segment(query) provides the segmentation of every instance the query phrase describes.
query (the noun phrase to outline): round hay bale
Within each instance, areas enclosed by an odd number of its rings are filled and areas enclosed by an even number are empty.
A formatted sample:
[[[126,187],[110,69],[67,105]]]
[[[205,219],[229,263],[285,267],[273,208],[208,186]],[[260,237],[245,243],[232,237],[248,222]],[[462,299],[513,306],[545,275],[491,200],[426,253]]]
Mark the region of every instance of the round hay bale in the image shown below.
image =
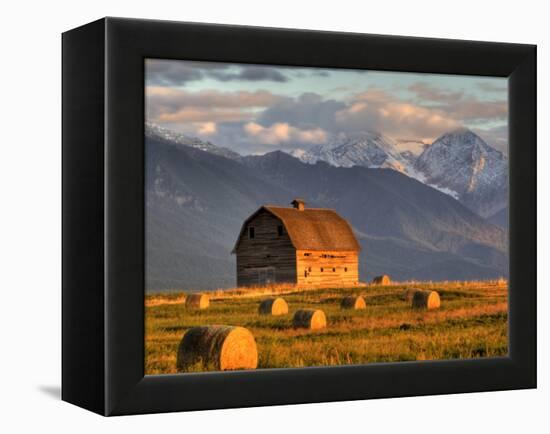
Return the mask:
[[[280,315],[284,315],[288,313],[288,305],[286,301],[280,297],[272,298],[263,300],[260,304],[259,309],[259,314],[269,315],[273,315],[275,316]]]
[[[385,275],[376,276],[372,281],[373,284],[382,285],[389,285],[391,281],[389,276],[384,274]]]
[[[225,370],[256,369],[258,361],[258,355],[256,343],[252,334],[247,328],[223,325],[213,325],[190,328],[184,335],[179,346],[177,356],[177,371],[182,372],[200,370]]]
[[[404,300],[408,302],[412,302],[415,292],[420,291],[421,291],[421,289],[415,288],[407,288],[403,293],[401,297]]]
[[[205,309],[209,307],[209,299],[208,295],[199,293],[194,293],[188,295],[185,302],[186,308],[195,309]]]
[[[326,327],[326,316],[322,310],[310,309],[303,309],[295,312],[293,319],[293,328],[305,328],[313,330],[316,329],[321,329]]]
[[[440,299],[439,294],[435,291],[416,291],[413,296],[412,301],[412,307],[420,309],[436,309],[440,307]]]
[[[342,299],[341,304],[341,308],[344,309],[349,309],[362,310],[366,309],[366,304],[365,299],[361,296],[347,296]]]

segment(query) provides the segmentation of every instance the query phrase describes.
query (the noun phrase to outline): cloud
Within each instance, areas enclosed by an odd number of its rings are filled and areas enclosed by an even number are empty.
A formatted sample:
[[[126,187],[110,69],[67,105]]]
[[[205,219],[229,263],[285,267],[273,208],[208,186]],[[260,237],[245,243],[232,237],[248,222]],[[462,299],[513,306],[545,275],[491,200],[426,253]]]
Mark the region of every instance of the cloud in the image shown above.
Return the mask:
[[[211,122],[159,122],[164,127],[192,137],[197,137],[211,142],[219,146],[227,147],[243,155],[262,154],[276,150],[292,150],[298,147],[307,148],[313,144],[324,143],[328,136],[327,132],[319,128],[308,130],[303,130],[292,126],[287,123],[283,123],[266,126],[261,125],[253,121],[244,122],[240,121],[219,123]]]
[[[175,122],[168,121],[164,122],[159,122],[162,126],[171,130],[179,132],[191,137],[197,137],[205,139],[208,138],[209,140],[213,137],[216,137],[219,132],[218,124],[214,122],[209,121],[205,122]]]
[[[216,133],[217,131],[217,124],[213,122],[205,122],[201,123],[198,123],[197,127],[197,133],[200,135],[211,135]]]
[[[324,99],[316,93],[309,92],[301,94],[298,98],[282,98],[277,101],[260,114],[257,121],[263,125],[269,125],[279,122],[287,122],[299,128],[306,129],[310,129],[319,127],[328,130],[332,130],[336,128],[335,113],[347,106],[344,102],[338,101],[331,99]]]
[[[213,108],[214,109],[189,107],[185,107],[178,110],[167,112],[162,112],[155,116],[148,116],[148,121],[156,123],[163,123],[168,122],[173,123],[178,122],[182,123],[187,122],[226,122],[244,120],[252,118],[254,114],[240,110],[229,110]]]
[[[265,127],[255,122],[250,122],[244,125],[244,131],[251,137],[263,144],[272,145],[278,145],[293,142],[312,144],[326,143],[327,138],[326,132],[319,128],[308,130],[302,130],[292,126],[287,123],[275,123],[268,127]]]
[[[202,62],[180,61],[157,59],[147,59],[145,63],[145,80],[148,85],[163,86],[180,86],[190,81],[200,80],[205,77],[207,71],[227,68],[228,64]]]
[[[145,77],[147,85],[152,86],[183,86],[188,82],[206,79],[212,79],[225,82],[228,81],[264,81],[285,82],[290,79],[280,71],[284,68],[270,66],[223,63],[156,59],[146,59]]]
[[[240,71],[236,73],[232,73],[223,71],[210,72],[210,77],[215,78],[221,81],[264,81],[285,82],[290,80],[277,69],[278,68],[262,66],[243,66],[239,66]]]
[[[146,90],[146,115],[148,120],[154,122],[222,122],[251,120],[255,115],[255,109],[268,107],[281,98],[266,91],[259,91],[251,92],[247,91],[225,92],[210,90],[191,92],[180,89],[158,86],[148,86]]]
[[[185,89],[165,86],[147,86],[146,91],[146,116],[148,121],[155,122],[187,134],[201,137],[206,136],[216,144],[229,147],[244,154],[267,152],[277,146],[281,149],[307,148],[313,144],[324,143],[333,135],[343,132],[350,133],[366,131],[379,132],[394,139],[407,139],[430,142],[449,130],[464,126],[474,129],[490,144],[502,150],[507,146],[507,131],[493,125],[507,125],[508,108],[506,100],[480,101],[473,95],[441,89],[421,82],[406,88],[416,96],[409,100],[384,90],[373,88],[341,100],[326,98],[317,93],[307,92],[295,97],[277,95],[266,90],[244,91],[224,91],[214,90],[190,91]]]
[[[469,95],[461,91],[451,92],[435,87],[423,82],[419,82],[409,86],[408,90],[416,94],[417,99],[416,103],[422,107],[435,109],[460,122],[466,122],[470,121],[479,122],[484,122],[490,120],[505,120],[508,114],[508,106],[504,89],[493,84],[489,83],[478,83],[478,87],[482,86],[496,92],[500,89],[502,92],[503,100],[480,101],[477,97]]]
[[[356,95],[347,107],[339,111],[335,114],[338,127],[343,131],[352,131],[371,130],[381,132],[394,138],[409,137],[429,141],[447,131],[459,127],[461,123],[445,115],[445,113],[437,110],[425,108],[418,105],[398,100],[392,95],[380,90],[373,89]]]
[[[265,107],[269,106],[281,98],[265,90],[248,91],[223,92],[215,90],[206,90],[194,92],[167,87],[148,86],[146,92],[148,101],[161,103],[169,107],[189,106],[200,107],[225,107],[238,108]]]
[[[507,124],[489,128],[474,128],[473,131],[477,134],[484,140],[492,146],[503,153],[503,154],[508,155],[508,145],[509,141],[508,134],[508,128]]]
[[[487,92],[506,93],[508,92],[507,86],[488,82],[479,82],[481,83],[477,83],[477,87]]]
[[[451,103],[463,98],[464,94],[462,91],[451,92],[439,89],[422,82],[418,82],[409,86],[408,90],[416,94],[417,97],[423,100],[428,101],[436,102]]]
[[[506,101],[500,101],[480,102],[473,98],[469,98],[444,108],[447,113],[452,116],[463,121],[484,122],[490,120],[505,120],[508,115],[508,105]]]

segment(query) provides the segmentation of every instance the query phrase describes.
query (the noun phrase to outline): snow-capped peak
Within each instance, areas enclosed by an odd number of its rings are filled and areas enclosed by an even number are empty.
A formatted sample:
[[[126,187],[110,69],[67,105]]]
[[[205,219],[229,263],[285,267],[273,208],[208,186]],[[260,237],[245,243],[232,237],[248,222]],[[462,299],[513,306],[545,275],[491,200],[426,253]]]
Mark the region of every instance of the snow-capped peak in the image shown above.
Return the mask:
[[[505,206],[507,201],[508,163],[506,157],[499,151],[491,147],[476,134],[468,129],[461,128],[442,135],[418,157],[414,165],[414,169],[424,176],[426,183],[432,185],[441,190],[446,189],[456,192],[459,200],[471,209],[483,216],[490,216]]]
[[[159,126],[159,125],[149,122],[145,122],[145,136],[151,138],[170,142],[174,144],[182,145],[192,147],[203,151],[233,159],[239,159],[241,155],[227,148],[217,146],[208,141],[205,141],[195,137],[191,137],[181,133],[165,128]]]
[[[338,167],[344,167],[361,166],[371,168],[390,168],[403,173],[409,173],[409,164],[400,154],[396,147],[395,142],[379,133],[370,131],[365,131],[354,133],[340,133],[335,135],[325,144],[314,146],[306,151],[294,152],[293,155],[302,161],[310,164],[314,164],[318,161],[323,161]]]

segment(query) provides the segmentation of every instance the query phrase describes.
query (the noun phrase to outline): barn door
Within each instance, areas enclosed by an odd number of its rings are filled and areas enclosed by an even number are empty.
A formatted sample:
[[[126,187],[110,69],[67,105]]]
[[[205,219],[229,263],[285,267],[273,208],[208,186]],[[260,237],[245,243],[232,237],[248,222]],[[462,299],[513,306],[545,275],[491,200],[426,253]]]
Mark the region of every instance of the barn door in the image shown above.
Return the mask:
[[[260,285],[264,285],[266,284],[267,276],[266,269],[259,269],[258,272],[258,282]]]
[[[268,268],[266,271],[266,284],[270,284],[275,282],[275,269],[273,268]]]
[[[258,284],[260,285],[264,285],[268,284],[275,283],[276,279],[275,268],[273,267],[264,267],[266,268],[261,268],[257,270],[258,272]]]

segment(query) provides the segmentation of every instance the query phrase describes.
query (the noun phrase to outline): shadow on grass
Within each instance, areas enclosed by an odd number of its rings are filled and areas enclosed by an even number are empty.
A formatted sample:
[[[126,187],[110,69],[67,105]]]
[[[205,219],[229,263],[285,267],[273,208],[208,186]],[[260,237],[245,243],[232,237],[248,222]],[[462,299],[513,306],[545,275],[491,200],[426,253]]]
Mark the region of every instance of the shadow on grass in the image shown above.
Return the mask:
[[[481,293],[450,290],[439,289],[435,289],[439,294],[442,300],[455,300],[460,299],[481,298],[487,296]]]

